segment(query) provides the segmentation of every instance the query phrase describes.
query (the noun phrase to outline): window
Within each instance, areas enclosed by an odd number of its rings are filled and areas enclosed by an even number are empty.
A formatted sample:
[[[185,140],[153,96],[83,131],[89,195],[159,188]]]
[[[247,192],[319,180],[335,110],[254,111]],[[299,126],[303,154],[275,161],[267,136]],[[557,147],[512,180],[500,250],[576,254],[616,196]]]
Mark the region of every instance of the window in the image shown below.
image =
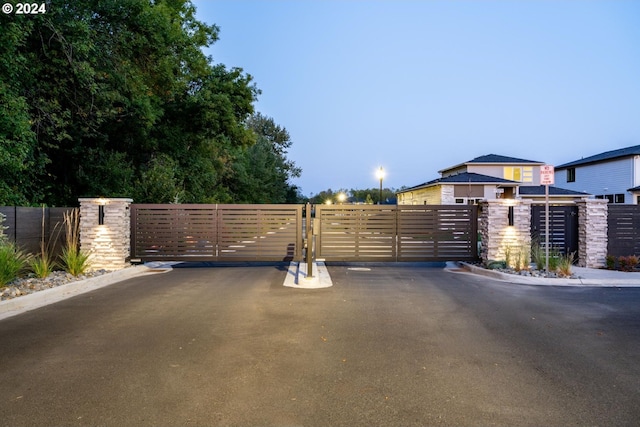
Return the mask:
[[[457,204],[461,204],[464,203],[464,199],[460,198],[456,198],[458,199],[455,199],[455,203]]]
[[[616,194],[614,197],[614,203],[625,203],[625,194]]]
[[[504,167],[503,174],[504,179],[506,179],[519,182],[522,180],[521,176],[522,172],[521,168],[517,167]]]
[[[568,168],[567,171],[567,182],[575,182],[575,178],[576,176],[575,172],[575,168]]]
[[[604,195],[604,198],[608,200],[609,203],[613,203],[614,201],[614,196],[612,195]]]

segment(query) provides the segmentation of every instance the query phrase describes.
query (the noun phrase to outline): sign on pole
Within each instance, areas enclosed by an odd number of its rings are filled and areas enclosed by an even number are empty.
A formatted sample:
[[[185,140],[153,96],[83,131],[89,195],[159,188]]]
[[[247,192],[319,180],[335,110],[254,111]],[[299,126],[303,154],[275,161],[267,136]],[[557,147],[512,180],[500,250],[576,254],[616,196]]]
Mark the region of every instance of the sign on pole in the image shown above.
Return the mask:
[[[554,166],[550,165],[544,165],[540,166],[540,179],[541,185],[553,185],[554,183]]]
[[[545,256],[545,270],[548,274],[549,268],[549,185],[554,185],[554,166],[548,165],[541,165],[540,168],[540,179],[541,185],[545,185]]]

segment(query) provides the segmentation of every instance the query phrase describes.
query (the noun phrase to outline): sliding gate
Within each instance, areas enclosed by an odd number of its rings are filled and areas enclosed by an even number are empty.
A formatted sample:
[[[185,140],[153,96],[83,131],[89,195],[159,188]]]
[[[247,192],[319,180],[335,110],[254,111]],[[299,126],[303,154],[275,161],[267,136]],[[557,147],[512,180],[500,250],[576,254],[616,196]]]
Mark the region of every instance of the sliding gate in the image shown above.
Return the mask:
[[[181,204],[131,204],[131,258],[143,261],[164,260],[181,261],[281,261],[300,260],[302,256],[302,205],[255,205]]]
[[[316,235],[316,257],[328,261],[472,261],[477,260],[477,206],[469,205],[425,205],[421,206],[399,205],[317,205],[316,210],[316,223],[320,230],[313,231]]]

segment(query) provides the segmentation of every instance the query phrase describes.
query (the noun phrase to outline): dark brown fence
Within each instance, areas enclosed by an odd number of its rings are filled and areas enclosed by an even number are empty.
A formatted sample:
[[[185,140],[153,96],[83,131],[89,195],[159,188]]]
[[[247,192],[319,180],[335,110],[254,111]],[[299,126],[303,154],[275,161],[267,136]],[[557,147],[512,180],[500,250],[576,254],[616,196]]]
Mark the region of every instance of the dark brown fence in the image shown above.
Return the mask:
[[[5,215],[4,227],[8,227],[3,231],[10,241],[14,243],[24,251],[36,254],[40,252],[40,245],[44,235],[44,240],[49,249],[54,257],[59,253],[64,237],[63,214],[73,209],[68,207],[51,208],[31,207],[10,207],[4,206],[0,208],[0,213]]]
[[[315,207],[318,226],[316,248],[318,258],[328,261],[424,261],[477,260],[477,206],[437,205],[416,206],[394,205],[319,205]]]
[[[578,206],[549,205],[549,241],[550,247],[557,249],[561,254],[569,254],[573,252],[578,256]],[[545,213],[545,206],[541,205],[532,205],[531,230],[532,239],[536,240],[543,248],[546,240],[545,233],[546,228]]]
[[[142,261],[159,260],[194,261],[275,261],[300,260],[302,256],[302,205],[250,205],[158,204],[132,204],[131,209],[131,257]]]
[[[640,256],[640,205],[618,204],[608,204],[608,254],[616,257],[621,256],[636,255]]]

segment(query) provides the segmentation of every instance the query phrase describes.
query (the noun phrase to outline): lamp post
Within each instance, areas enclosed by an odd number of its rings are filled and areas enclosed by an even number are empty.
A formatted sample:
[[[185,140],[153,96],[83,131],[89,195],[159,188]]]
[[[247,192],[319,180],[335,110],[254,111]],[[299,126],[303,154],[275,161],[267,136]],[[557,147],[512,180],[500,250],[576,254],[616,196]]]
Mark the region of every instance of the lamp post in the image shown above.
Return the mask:
[[[382,198],[382,190],[383,180],[385,176],[385,172],[381,165],[380,168],[376,171],[376,175],[379,180],[380,185],[379,190],[379,199],[378,204],[381,204]]]

